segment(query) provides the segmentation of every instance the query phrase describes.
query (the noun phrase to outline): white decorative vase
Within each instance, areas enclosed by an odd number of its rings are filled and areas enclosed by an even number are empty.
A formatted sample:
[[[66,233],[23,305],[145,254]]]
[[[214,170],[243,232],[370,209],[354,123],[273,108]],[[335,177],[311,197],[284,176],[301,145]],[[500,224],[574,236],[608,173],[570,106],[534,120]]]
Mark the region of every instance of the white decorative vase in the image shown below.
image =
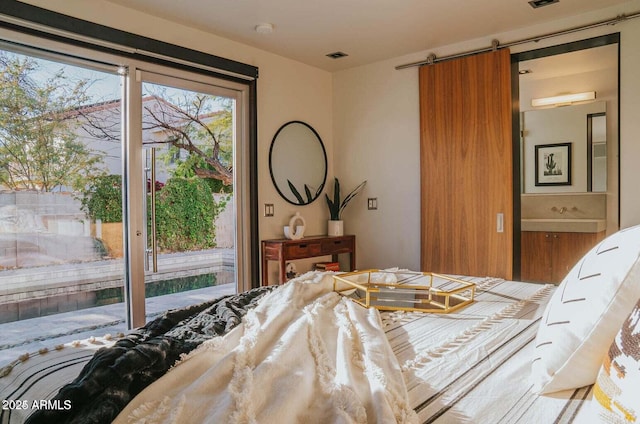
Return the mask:
[[[343,225],[343,221],[341,220],[329,220],[328,223],[328,230],[327,232],[328,236],[340,236],[344,235]]]
[[[297,212],[296,213],[289,222],[289,225],[284,227],[284,231],[285,237],[289,239],[296,240],[303,238],[303,236],[305,229],[306,222],[304,218]]]

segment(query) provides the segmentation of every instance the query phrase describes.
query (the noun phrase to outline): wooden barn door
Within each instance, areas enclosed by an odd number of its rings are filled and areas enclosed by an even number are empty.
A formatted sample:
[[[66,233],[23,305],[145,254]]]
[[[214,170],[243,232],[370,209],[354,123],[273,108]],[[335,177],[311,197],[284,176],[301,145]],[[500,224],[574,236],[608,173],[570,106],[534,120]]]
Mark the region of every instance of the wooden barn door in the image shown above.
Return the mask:
[[[424,271],[480,276],[492,276],[511,279],[513,271],[513,201],[512,110],[510,56],[508,48],[493,52],[424,66],[420,70],[421,156],[421,264]]]

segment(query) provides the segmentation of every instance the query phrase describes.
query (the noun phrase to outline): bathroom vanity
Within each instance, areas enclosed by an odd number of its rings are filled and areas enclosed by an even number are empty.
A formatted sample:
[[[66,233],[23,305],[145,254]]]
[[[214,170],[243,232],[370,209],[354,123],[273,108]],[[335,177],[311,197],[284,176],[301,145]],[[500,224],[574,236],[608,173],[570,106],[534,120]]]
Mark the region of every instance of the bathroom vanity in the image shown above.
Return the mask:
[[[569,194],[558,194],[522,195],[521,246],[521,281],[559,284],[566,275],[582,256],[607,236],[606,204],[605,193],[591,193]]]

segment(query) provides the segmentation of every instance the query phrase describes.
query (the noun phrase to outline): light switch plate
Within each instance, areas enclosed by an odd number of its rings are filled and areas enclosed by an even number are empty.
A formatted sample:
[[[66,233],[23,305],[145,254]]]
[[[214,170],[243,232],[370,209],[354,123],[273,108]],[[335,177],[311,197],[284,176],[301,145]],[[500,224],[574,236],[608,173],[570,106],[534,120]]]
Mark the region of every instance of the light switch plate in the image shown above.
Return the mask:
[[[368,198],[368,210],[377,210],[377,198]]]
[[[274,204],[269,203],[265,203],[264,206],[264,216],[267,217],[273,217],[274,215]]]

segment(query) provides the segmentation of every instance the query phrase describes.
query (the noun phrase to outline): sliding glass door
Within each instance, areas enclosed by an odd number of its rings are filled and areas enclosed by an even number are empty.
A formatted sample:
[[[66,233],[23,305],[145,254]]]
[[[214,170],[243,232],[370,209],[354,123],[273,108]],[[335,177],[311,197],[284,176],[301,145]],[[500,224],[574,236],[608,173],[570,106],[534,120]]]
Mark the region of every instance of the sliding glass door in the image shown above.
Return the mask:
[[[113,112],[121,110],[123,77],[116,66],[103,65],[6,44],[0,52],[0,329],[4,337],[3,349],[17,348],[30,342],[61,334],[69,335],[124,321],[122,297],[124,278],[122,218],[122,146],[120,134],[121,115]],[[81,311],[109,304],[114,306],[90,316]]]
[[[6,339],[0,346],[0,361],[15,358],[15,350],[34,350],[70,339],[139,326],[162,311],[250,288],[248,255],[251,250],[249,200],[248,85],[217,78],[205,72],[195,73],[78,48],[71,49],[61,44],[0,30],[0,39],[10,40],[0,46],[0,330]]]
[[[236,142],[237,95],[232,91],[210,84],[148,72],[139,72],[142,84],[141,99],[141,120],[144,193],[142,201],[145,224],[145,294],[147,315],[168,305],[176,307],[224,294],[236,292],[236,254],[234,180],[234,146]],[[169,299],[166,295],[182,293]]]

